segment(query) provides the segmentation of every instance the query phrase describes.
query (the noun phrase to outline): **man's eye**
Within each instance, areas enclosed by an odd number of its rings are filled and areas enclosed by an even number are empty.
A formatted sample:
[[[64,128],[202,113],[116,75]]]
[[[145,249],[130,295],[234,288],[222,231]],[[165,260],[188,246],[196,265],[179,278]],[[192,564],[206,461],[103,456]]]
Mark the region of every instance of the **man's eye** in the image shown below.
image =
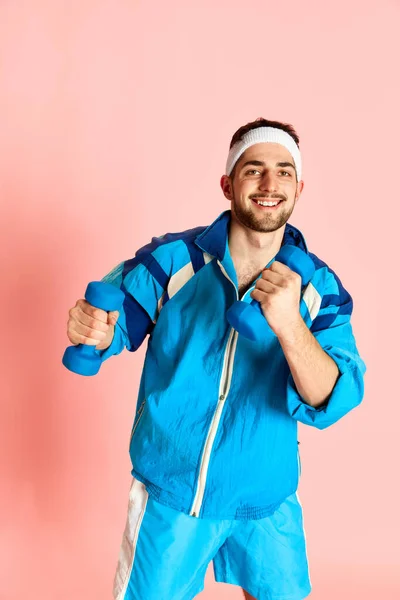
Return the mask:
[[[253,170],[248,170],[246,173],[246,175],[249,174],[259,173],[260,172],[256,169],[251,169]]]
[[[281,173],[285,173],[286,175],[290,175],[290,173],[286,171],[281,171]]]

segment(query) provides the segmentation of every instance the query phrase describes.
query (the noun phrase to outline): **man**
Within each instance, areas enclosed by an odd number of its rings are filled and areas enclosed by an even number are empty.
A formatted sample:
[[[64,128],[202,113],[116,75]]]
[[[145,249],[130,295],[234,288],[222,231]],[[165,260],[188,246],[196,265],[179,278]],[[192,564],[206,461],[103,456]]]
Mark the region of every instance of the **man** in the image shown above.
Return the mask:
[[[126,349],[135,351],[149,333],[149,338],[130,444],[133,478],[130,492],[128,514],[114,586],[115,600],[190,600],[202,590],[208,564],[213,560],[216,580],[240,586],[249,600],[301,600],[311,593],[301,507],[296,493],[300,471],[297,435],[297,421],[323,429],[334,423],[363,400],[365,366],[358,353],[351,326],[352,300],[333,271],[307,248],[302,233],[287,222],[303,190],[299,138],[291,125],[260,119],[240,128],[233,137],[221,188],[232,207],[209,226],[158,237],[137,252],[135,258],[123,262],[103,279],[123,289],[126,297],[121,311],[107,314],[80,299],[70,312],[68,335],[71,342],[95,345],[103,360]],[[230,327],[225,314],[237,299],[259,302],[268,326],[259,341],[250,341]],[[302,288],[301,277],[277,260],[273,261],[281,246],[296,245],[312,259],[316,270],[309,284]]]

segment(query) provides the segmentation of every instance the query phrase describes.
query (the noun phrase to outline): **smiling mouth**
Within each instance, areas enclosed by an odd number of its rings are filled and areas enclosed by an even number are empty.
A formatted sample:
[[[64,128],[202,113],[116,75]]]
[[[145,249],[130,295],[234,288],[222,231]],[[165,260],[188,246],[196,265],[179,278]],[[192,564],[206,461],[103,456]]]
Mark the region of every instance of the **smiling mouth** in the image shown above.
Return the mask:
[[[280,205],[280,204],[283,200],[282,199],[266,200],[256,199],[252,199],[252,202],[261,208],[267,208],[271,209],[275,208]]]

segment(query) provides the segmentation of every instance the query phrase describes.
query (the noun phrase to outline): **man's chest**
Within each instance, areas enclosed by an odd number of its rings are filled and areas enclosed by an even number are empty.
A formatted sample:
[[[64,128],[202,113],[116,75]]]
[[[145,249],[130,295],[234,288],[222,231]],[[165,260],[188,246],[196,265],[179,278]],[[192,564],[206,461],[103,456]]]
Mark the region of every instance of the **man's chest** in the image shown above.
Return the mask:
[[[245,264],[236,267],[236,271],[239,289],[239,297],[241,298],[251,286],[255,279],[259,276],[262,271],[259,267],[251,264]]]

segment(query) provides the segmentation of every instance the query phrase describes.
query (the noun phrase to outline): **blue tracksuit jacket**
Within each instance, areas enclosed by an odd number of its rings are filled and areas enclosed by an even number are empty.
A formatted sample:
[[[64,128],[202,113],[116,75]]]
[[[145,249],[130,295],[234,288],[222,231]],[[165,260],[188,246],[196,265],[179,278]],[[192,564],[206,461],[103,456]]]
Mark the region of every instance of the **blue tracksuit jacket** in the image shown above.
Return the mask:
[[[281,346],[274,334],[266,335],[262,342],[252,342],[237,334],[229,325],[225,316],[228,309],[238,298],[238,283],[228,244],[229,211],[224,211],[211,225],[155,238],[136,253],[135,257],[120,264],[102,279],[121,288],[126,294],[111,346],[100,354],[104,360],[126,348],[134,352],[149,334],[130,446],[133,475],[147,486],[149,494],[162,503],[196,517],[230,519],[258,519],[270,515],[283,500],[297,490],[299,474],[297,421],[322,429],[334,423],[361,402],[363,397],[365,365],[359,355],[351,327],[352,299],[336,275],[326,264],[308,250],[301,231],[287,223],[282,244],[295,244],[309,254],[315,264],[315,274],[302,293],[301,310],[304,320],[322,347],[337,363],[340,375],[327,403],[316,409],[305,403],[297,391]],[[255,282],[241,299],[250,303]]]

